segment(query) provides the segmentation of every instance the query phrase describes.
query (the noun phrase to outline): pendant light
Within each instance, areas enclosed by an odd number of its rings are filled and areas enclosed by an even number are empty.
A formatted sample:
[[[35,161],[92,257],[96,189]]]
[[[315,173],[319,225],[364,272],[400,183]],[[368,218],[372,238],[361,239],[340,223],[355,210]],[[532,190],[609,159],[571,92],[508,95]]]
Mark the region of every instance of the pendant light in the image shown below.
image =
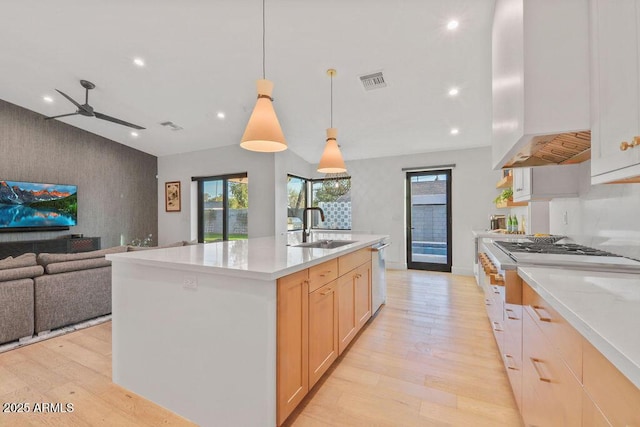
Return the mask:
[[[331,104],[330,125],[331,127],[326,130],[327,136],[325,148],[318,167],[317,172],[324,173],[333,174],[346,172],[346,167],[339,147],[337,143],[337,129],[333,127],[332,119],[333,115],[333,78],[336,74],[336,69],[329,69],[327,72],[331,79]]]
[[[263,78],[257,81],[257,91],[258,95],[256,103],[247,125],[240,144],[242,148],[252,151],[261,152],[279,152],[287,149],[287,144],[282,131],[273,106],[273,98],[271,97],[273,89],[273,83],[265,78],[265,0],[262,1],[262,38]]]

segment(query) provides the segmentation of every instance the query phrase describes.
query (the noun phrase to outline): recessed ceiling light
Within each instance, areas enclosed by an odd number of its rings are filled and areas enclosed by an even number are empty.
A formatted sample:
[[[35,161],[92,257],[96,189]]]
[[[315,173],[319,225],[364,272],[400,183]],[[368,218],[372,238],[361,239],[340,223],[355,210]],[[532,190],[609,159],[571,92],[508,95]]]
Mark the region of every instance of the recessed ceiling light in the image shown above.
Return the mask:
[[[448,93],[449,93],[450,96],[455,96],[459,94],[459,89],[454,87],[455,88],[451,88]]]
[[[223,112],[219,112],[218,111],[217,116],[220,119],[224,119],[225,117],[225,113]]]
[[[48,103],[52,103],[53,102],[53,98],[49,96],[43,96],[43,100]]]
[[[134,138],[139,136],[139,134],[137,132],[133,131],[129,134],[133,137],[134,137]]]
[[[143,59],[141,58],[134,58],[133,61],[134,64],[139,67],[144,67],[145,65],[145,63]]]
[[[459,134],[459,129],[455,128],[452,128],[450,132],[452,134],[450,135],[455,135]]]
[[[459,22],[456,20],[450,20],[447,25],[447,29],[451,30],[455,30],[459,26]]]

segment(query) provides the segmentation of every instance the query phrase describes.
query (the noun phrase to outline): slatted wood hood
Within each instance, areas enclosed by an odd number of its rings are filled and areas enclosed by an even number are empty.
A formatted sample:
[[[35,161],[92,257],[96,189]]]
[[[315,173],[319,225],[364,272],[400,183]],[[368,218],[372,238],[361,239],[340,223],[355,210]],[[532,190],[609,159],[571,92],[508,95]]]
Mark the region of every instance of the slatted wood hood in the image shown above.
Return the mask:
[[[591,134],[590,129],[586,131],[582,131],[533,136],[525,146],[521,148],[515,156],[504,164],[503,168],[528,167],[537,166],[569,164],[580,163],[590,159]]]

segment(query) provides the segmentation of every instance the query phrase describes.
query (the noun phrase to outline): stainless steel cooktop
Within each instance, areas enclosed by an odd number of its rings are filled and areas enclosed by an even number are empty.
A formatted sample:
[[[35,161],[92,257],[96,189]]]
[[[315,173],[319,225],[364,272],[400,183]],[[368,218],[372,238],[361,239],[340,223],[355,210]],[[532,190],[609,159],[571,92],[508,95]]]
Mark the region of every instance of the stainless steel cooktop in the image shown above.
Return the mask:
[[[605,271],[615,271],[640,272],[640,261],[624,257],[601,250],[571,243],[561,244],[552,244],[532,242],[500,242],[493,243],[504,252],[520,266],[525,265],[534,265]]]

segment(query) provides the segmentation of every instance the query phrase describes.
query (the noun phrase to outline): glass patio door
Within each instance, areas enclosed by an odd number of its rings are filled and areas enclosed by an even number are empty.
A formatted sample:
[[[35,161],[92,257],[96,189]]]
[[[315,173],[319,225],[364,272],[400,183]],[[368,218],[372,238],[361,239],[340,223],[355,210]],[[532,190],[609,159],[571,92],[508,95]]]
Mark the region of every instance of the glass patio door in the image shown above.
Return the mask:
[[[406,178],[407,212],[407,268],[436,271],[451,272],[452,256],[451,239],[451,169],[439,170],[415,172],[407,172]]]
[[[194,178],[198,183],[198,242],[211,242],[225,240],[239,240],[248,238],[248,178],[247,173],[203,178]]]

